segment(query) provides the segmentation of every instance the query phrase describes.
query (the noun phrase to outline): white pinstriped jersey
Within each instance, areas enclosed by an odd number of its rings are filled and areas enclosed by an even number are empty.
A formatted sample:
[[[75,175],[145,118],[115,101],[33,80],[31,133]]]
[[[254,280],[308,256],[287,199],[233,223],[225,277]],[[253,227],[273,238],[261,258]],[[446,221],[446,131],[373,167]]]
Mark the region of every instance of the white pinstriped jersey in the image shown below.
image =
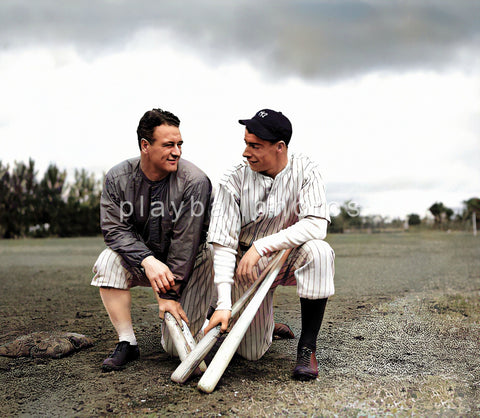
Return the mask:
[[[299,220],[307,216],[321,217],[330,222],[323,181],[317,164],[304,155],[298,154],[290,154],[287,165],[274,179],[251,170],[247,163],[239,164],[226,174],[220,182],[216,191],[213,206],[208,241],[220,244],[236,250],[239,245],[249,247],[254,241],[278,232],[294,224]]]

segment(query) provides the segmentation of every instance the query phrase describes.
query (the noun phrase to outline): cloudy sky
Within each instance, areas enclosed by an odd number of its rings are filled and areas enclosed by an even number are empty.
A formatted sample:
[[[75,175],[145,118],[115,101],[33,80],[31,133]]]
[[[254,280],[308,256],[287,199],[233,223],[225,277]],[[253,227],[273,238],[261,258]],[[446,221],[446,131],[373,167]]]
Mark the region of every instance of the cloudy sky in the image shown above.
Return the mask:
[[[290,152],[303,152],[320,163],[330,203],[354,200],[362,207],[362,213],[404,218],[409,212],[423,215],[436,200],[456,210],[462,209],[462,201],[480,194],[480,2],[467,0],[407,1],[238,0],[222,1],[97,0],[93,2],[74,0],[0,0],[0,159],[4,164],[33,159],[41,176],[50,162],[72,173],[75,168],[85,168],[100,175],[118,162],[138,154],[135,131],[142,113],[157,106],[171,111],[180,116],[185,156],[203,168],[215,184],[231,164],[241,161],[244,128],[236,122],[263,108],[279,109],[291,119],[294,129]]]

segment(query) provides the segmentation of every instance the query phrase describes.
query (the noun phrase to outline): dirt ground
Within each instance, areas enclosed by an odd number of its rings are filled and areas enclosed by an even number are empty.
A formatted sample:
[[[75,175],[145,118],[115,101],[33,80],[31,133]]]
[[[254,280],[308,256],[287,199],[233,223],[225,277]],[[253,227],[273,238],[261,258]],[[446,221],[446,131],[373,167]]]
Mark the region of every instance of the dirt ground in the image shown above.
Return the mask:
[[[163,351],[160,344],[159,323],[153,296],[149,291],[139,289],[133,292],[133,317],[142,357],[122,372],[102,373],[100,365],[115,345],[115,336],[95,288],[89,286],[91,266],[103,245],[101,238],[0,241],[0,345],[33,331],[65,331],[82,333],[94,339],[94,346],[61,359],[0,358],[0,416],[17,416],[201,416],[479,416],[480,410],[480,238],[463,233],[400,233],[331,235],[328,239],[336,252],[336,294],[329,302],[318,342],[319,377],[315,381],[303,383],[290,379],[298,340],[276,341],[261,361],[250,362],[235,357],[214,392],[209,395],[198,392],[195,378],[184,385],[173,384],[169,377],[179,362]],[[299,304],[293,288],[279,288],[276,293],[275,319],[289,323],[298,338],[300,328]]]

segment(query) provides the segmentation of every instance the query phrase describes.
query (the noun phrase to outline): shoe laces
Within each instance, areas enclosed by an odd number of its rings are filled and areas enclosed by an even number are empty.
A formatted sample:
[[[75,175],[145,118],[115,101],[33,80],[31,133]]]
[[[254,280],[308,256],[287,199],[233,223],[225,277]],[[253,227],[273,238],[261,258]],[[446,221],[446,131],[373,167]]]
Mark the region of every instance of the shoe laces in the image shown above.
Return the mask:
[[[122,352],[127,350],[130,344],[127,342],[120,342],[119,344],[118,342],[113,352],[110,356],[110,357],[114,357],[117,353]]]
[[[307,347],[302,347],[298,350],[297,357],[297,365],[301,365],[304,366],[309,367],[310,365],[311,356],[313,352],[314,351]]]

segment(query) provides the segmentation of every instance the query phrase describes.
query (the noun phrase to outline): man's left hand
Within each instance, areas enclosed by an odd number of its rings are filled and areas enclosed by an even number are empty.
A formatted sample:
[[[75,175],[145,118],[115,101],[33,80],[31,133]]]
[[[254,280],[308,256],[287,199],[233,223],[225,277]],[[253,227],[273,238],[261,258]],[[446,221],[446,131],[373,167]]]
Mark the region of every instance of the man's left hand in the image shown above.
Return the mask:
[[[228,327],[231,316],[231,310],[216,310],[213,314],[209,321],[209,323],[205,329],[204,330],[204,334],[206,335],[211,329],[220,324],[221,325],[221,329],[220,330],[222,333],[226,331]]]
[[[240,261],[238,265],[236,274],[240,284],[247,286],[251,285],[257,278],[257,273],[255,268],[254,268],[257,264],[261,257],[253,244],[249,249],[244,255]]]
[[[141,264],[145,271],[145,274],[149,280],[154,291],[155,292],[165,293],[173,287],[175,283],[175,277],[167,265],[163,263],[159,260],[153,256],[148,256],[143,260]]]
[[[176,319],[178,324],[182,327],[182,318],[188,326],[189,323],[188,318],[180,303],[174,300],[171,300],[158,298],[159,310],[159,317],[163,320],[166,312],[171,313]]]

